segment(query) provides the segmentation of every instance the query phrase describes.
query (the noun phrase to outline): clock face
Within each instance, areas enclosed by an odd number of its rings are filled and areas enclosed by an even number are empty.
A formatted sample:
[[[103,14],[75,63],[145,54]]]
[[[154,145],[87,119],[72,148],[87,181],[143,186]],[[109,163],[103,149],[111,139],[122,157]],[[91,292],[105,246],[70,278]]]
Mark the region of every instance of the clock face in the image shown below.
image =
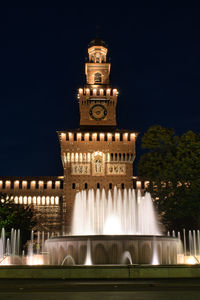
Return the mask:
[[[107,114],[107,110],[106,109],[103,105],[99,104],[97,104],[93,105],[90,109],[90,112],[89,113],[91,118],[95,120],[101,120],[105,118]]]

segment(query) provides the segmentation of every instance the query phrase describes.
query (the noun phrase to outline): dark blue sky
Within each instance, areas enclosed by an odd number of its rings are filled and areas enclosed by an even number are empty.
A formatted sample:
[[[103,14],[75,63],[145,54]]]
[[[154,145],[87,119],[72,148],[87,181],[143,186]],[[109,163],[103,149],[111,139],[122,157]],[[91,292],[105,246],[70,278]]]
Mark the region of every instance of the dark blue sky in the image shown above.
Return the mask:
[[[48,8],[32,7],[0,7],[0,104],[1,109],[0,128],[0,175],[62,175],[62,169],[59,145],[56,131],[59,130],[78,127],[79,121],[77,96],[77,89],[84,84],[84,65],[88,43],[96,34],[96,25],[100,26],[101,37],[107,42],[112,65],[111,70],[111,80],[113,87],[119,88],[118,117],[118,128],[133,129],[140,132],[140,138],[150,125],[159,124],[172,128],[179,134],[191,129],[198,132],[200,125],[200,8],[185,6],[182,1],[179,7],[169,6],[168,2],[160,1],[160,6],[151,6],[147,4],[131,6],[117,6],[115,2],[102,3],[102,8],[99,2],[88,5],[53,6]],[[140,144],[140,139],[138,139],[137,147],[139,152]]]

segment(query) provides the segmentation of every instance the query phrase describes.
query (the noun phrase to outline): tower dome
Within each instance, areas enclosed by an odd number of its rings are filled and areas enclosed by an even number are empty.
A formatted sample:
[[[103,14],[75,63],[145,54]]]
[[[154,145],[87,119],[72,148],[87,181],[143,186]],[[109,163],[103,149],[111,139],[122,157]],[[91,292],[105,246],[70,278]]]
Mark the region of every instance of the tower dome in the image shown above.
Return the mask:
[[[95,39],[91,40],[88,46],[90,47],[97,46],[102,46],[106,48],[107,48],[107,46],[104,40],[101,39],[97,37]]]

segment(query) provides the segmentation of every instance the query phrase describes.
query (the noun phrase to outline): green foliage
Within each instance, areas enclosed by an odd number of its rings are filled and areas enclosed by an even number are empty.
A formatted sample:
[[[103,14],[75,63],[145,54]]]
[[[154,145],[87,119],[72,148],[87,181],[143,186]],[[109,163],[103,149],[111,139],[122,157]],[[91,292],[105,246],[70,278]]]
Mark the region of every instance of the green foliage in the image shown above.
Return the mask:
[[[176,136],[174,130],[155,125],[149,128],[142,138],[142,148],[146,150],[146,152],[141,158],[138,168],[140,176],[150,181],[148,189],[155,201],[157,207],[162,216],[162,220],[168,230],[173,230],[171,229],[182,230],[183,228],[190,229],[194,229],[199,228],[200,224],[200,146],[200,134],[189,131],[181,136]]]
[[[29,238],[30,240],[30,233],[32,229],[35,225],[35,222],[33,218],[33,210],[31,206],[27,205],[27,206],[16,204],[14,202],[11,196],[9,196],[5,194],[0,194],[0,230],[5,227],[6,235],[7,236],[9,236],[12,228],[16,229],[20,229],[21,233],[21,238],[22,246]]]

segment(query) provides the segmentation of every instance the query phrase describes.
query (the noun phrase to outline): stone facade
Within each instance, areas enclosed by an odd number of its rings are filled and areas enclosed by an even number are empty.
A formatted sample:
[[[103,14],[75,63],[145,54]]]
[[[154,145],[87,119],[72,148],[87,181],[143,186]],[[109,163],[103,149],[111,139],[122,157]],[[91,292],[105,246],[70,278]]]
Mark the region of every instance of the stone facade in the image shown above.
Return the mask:
[[[63,217],[63,225],[66,231],[70,232],[70,226],[72,217],[73,205],[76,192],[82,189],[100,189],[104,188],[106,192],[116,186],[120,188],[133,188],[132,178],[133,170],[133,163],[135,156],[135,141],[137,137],[137,133],[127,130],[121,130],[117,129],[116,118],[116,109],[118,93],[117,89],[113,89],[109,79],[111,64],[107,62],[107,49],[104,42],[100,40],[93,40],[90,44],[88,50],[89,59],[85,64],[86,83],[84,87],[79,89],[78,94],[80,117],[80,128],[75,130],[69,130],[58,132],[61,150],[61,154],[64,171]]]
[[[8,176],[0,176],[0,193],[9,195],[9,196],[13,197],[14,202],[20,205],[32,205],[34,210],[35,215],[38,223],[35,229],[36,230],[48,231],[53,232],[60,232],[60,221],[62,217],[62,207],[63,185],[63,176],[51,176],[31,177],[27,176],[22,177]]]

